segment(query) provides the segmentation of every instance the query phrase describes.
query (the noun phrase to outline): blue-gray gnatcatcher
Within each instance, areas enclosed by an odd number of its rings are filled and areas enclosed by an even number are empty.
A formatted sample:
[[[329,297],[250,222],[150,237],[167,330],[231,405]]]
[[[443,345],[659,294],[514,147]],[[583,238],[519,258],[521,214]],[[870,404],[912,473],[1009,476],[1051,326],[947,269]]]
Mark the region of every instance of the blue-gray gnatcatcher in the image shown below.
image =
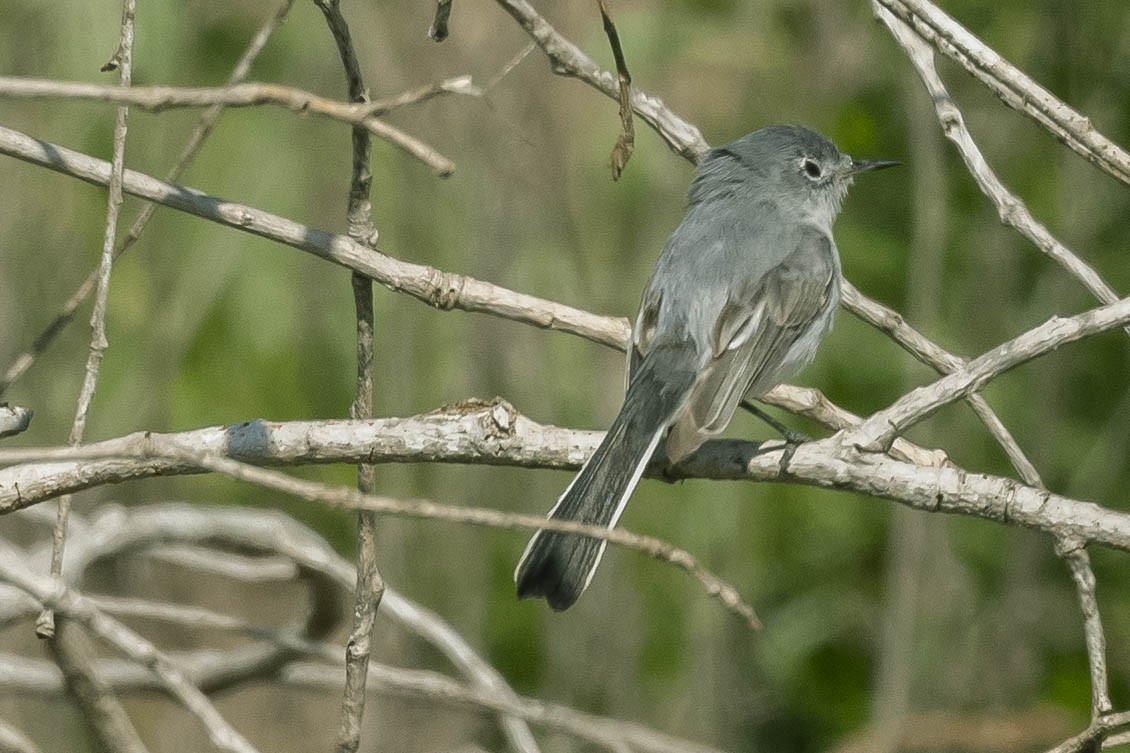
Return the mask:
[[[833,222],[856,173],[898,164],[893,161],[852,159],[821,134],[800,126],[770,126],[711,150],[700,162],[690,190],[687,215],[666,242],[647,286],[629,345],[629,381],[623,405],[603,441],[549,513],[550,518],[614,527],[666,429],[666,456],[674,464],[690,455],[709,437],[723,431],[744,397],[758,398],[808,364],[831,324],[840,296],[840,263],[832,232]],[[569,608],[589,585],[607,542],[576,534],[539,530],[531,539],[515,571],[518,597],[544,597],[556,611]]]

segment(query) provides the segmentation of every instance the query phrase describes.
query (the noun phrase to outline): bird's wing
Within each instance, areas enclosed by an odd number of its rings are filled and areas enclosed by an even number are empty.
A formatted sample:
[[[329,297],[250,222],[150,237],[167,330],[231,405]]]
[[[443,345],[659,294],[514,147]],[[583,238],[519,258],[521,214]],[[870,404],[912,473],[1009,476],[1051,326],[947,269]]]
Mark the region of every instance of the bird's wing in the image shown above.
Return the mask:
[[[794,249],[776,266],[750,284],[734,282],[709,335],[710,356],[672,429],[667,444],[668,457],[675,463],[695,451],[708,436],[723,431],[746,393],[763,394],[803,365],[810,353],[790,354],[790,350],[826,313],[838,283],[834,249],[830,238],[816,228],[806,229],[796,239]]]

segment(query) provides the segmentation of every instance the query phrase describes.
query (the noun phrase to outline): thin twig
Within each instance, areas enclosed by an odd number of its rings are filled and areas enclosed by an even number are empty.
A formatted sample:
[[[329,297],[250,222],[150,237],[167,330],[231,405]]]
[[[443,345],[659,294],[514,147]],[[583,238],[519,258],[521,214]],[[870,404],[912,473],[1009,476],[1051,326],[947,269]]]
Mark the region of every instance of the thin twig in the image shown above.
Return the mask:
[[[84,376],[69,437],[69,443],[76,446],[82,443],[88,413],[96,390],[101,362],[108,345],[105,323],[119,212],[123,199],[124,159],[129,110],[128,106],[121,106],[117,108],[113,137],[112,161],[108,183],[107,209],[94,306],[91,318],[91,338]],[[132,77],[132,56],[134,37],[135,0],[124,0],[119,45],[107,67],[118,70],[120,86],[125,89],[130,88]],[[71,499],[68,494],[59,499],[53,543],[50,571],[56,578],[61,574]],[[54,636],[54,619],[50,611],[44,611],[36,621],[36,635],[48,640]]]
[[[34,340],[30,348],[17,356],[9,368],[0,379],[0,396],[33,365],[36,360],[71,322],[77,309],[93,291],[98,278],[97,266],[80,285],[49,324]],[[238,60],[227,80],[229,86],[242,81],[248,74],[253,63],[275,30],[286,18],[294,0],[283,0],[278,9],[264,22]],[[194,158],[213,130],[223,110],[223,105],[213,105],[201,114],[175,165],[166,173],[165,180],[176,181]],[[145,203],[139,211],[128,232],[115,253],[115,258],[120,257],[140,237],[157,206],[153,203]]]
[[[744,602],[735,588],[702,566],[693,555],[658,538],[636,534],[622,529],[578,523],[571,521],[546,520],[543,516],[508,513],[492,509],[447,505],[424,500],[402,500],[362,494],[351,489],[302,480],[220,456],[183,449],[176,457],[217,473],[333,507],[410,517],[431,519],[503,529],[549,530],[581,534],[631,548],[672,564],[687,572],[699,582],[710,596],[718,599],[728,611],[740,617],[752,628],[760,629],[760,623],[752,608]]]
[[[1090,560],[1082,542],[1074,539],[1062,538],[1056,540],[1055,553],[1065,560],[1072,574],[1084,620],[1085,643],[1087,650],[1092,690],[1092,723],[1111,712],[1113,707],[1110,699],[1106,657],[1106,643],[1096,596],[1096,580],[1090,565]]]
[[[80,624],[127,657],[151,670],[161,681],[163,686],[203,723],[212,743],[221,749],[235,753],[255,753],[255,748],[223,718],[204,694],[185,677],[184,673],[153,644],[134,631],[98,610],[88,599],[68,588],[55,578],[34,573],[7,552],[0,554],[0,581],[10,584],[30,595],[49,609]]]
[[[345,652],[345,678],[339,727],[335,748],[338,753],[356,753],[360,743],[372,634],[384,587],[376,560],[376,518],[370,511],[358,511],[357,530],[357,571],[354,599],[353,621]],[[351,278],[356,317],[356,341],[357,363],[355,395],[349,412],[353,419],[371,418],[373,414],[373,395],[374,319],[371,278],[354,271]],[[369,133],[358,124],[352,131],[352,164],[347,213],[349,236],[375,250],[378,235],[371,216],[371,142]],[[336,0],[316,0],[334,37],[345,73],[350,102],[365,105],[369,99],[346,20]],[[357,486],[360,494],[371,494],[375,487],[375,467],[369,463],[357,466]]]
[[[1123,183],[1130,184],[1130,153],[1098,132],[1090,120],[1067,105],[1006,60],[928,0],[875,0],[886,10],[911,27],[934,47],[955,61],[980,81],[1009,106],[1029,116],[1077,153]]]
[[[172,108],[213,106],[238,107],[257,106],[267,104],[279,106],[299,114],[311,113],[363,128],[370,133],[393,144],[430,167],[440,176],[450,175],[455,169],[454,163],[429,145],[378,118],[376,114],[391,109],[386,101],[375,105],[346,103],[325,98],[303,90],[278,84],[260,83],[244,83],[215,88],[206,87],[186,88],[163,86],[138,87],[128,90],[112,86],[84,83],[0,76],[0,97],[33,99],[40,98],[57,98],[69,101],[87,100],[128,104],[153,113]],[[433,86],[429,96],[453,93],[473,95],[478,92],[465,76]]]
[[[525,0],[498,0],[499,5],[516,20],[546,54],[554,73],[577,78],[618,102],[620,95],[619,78],[614,74],[602,69],[578,47],[559,33]],[[631,92],[631,105],[634,112],[657,132],[672,150],[693,162],[697,161],[709,148],[697,127],[676,115],[657,97],[634,87]]]
[[[36,635],[48,640],[48,646],[66,680],[67,686],[94,733],[107,749],[116,753],[145,753],[146,749],[124,708],[106,684],[93,671],[93,650],[76,625],[67,623],[57,629],[54,613],[46,607],[36,620]],[[88,413],[96,390],[101,362],[108,345],[105,320],[108,305],[109,287],[116,245],[118,220],[123,198],[122,184],[129,111],[128,106],[119,106],[116,112],[107,211],[91,323],[92,333],[85,373],[69,438],[71,446],[81,446]],[[120,87],[127,90],[131,86],[136,0],[123,0],[118,49],[102,70],[118,70]],[[62,572],[71,496],[66,494],[60,498],[52,538],[51,575],[58,579]]]
[[[609,42],[613,54],[617,72],[619,112],[621,130],[611,154],[610,161],[614,180],[618,180],[633,152],[635,139],[631,102],[631,76],[628,69],[618,33],[609,11],[606,0],[598,0],[604,30]]]

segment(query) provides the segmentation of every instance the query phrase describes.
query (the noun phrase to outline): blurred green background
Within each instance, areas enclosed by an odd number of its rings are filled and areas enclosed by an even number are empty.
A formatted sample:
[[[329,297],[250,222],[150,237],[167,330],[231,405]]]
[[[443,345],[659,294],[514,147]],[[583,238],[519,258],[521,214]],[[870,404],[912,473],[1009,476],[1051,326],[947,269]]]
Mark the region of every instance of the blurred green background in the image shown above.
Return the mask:
[[[613,548],[587,595],[566,615],[514,600],[511,573],[527,535],[391,518],[380,523],[380,566],[390,585],[444,615],[519,691],[738,751],[851,749],[875,720],[904,718],[905,742],[869,750],[1039,750],[1084,727],[1089,716],[1089,686],[1080,615],[1070,577],[1046,537],[985,522],[914,514],[885,501],[798,487],[694,481],[676,485],[642,483],[622,523],[685,547],[741,590],[766,624],[754,635],[674,568]],[[1000,222],[939,130],[931,103],[903,54],[865,3],[619,0],[612,8],[634,80],[720,144],[765,124],[796,121],[820,129],[853,155],[902,159],[906,167],[858,181],[836,228],[846,277],[951,351],[972,356],[1048,318],[1095,305],[1083,288]],[[601,313],[632,317],[658,248],[680,219],[692,168],[639,123],[636,152],[618,184],[606,165],[618,128],[616,104],[578,82],[556,77],[536,50],[481,98],[447,97],[398,111],[387,119],[455,160],[457,172],[445,181],[386,143],[374,145],[374,216],[385,252]],[[277,420],[344,417],[351,401],[355,366],[349,273],[311,256],[161,209],[140,242],[114,267],[108,325],[110,344],[86,433],[88,442],[142,429],[172,431],[261,417]],[[377,288],[377,414],[410,415],[471,397],[502,396],[538,422],[605,428],[620,405],[623,357],[587,342],[480,315],[440,311]],[[985,393],[1054,490],[1124,510],[1130,475],[1130,348],[1122,332],[1066,347],[995,381]],[[953,64],[939,67],[992,167],[1048,227],[1121,291],[1130,290],[1130,193],[1000,102]],[[0,161],[0,370],[25,349],[98,260],[106,192],[6,158]],[[1124,2],[945,2],[959,21],[1122,144],[1130,144],[1130,18]],[[351,151],[345,125],[268,108],[229,110],[182,182],[319,227],[343,231]],[[448,42],[426,39],[434,3],[345,3],[368,86],[376,97],[465,73],[483,87],[527,44],[527,37],[495,3],[458,0]],[[134,83],[218,86],[276,1],[139,3]],[[98,70],[117,46],[120,4],[106,0],[0,0],[0,74],[114,82]],[[873,412],[933,375],[878,333],[843,312],[816,361],[799,379],[857,413]],[[570,478],[559,472],[419,465],[378,468],[378,492],[525,512],[545,511]],[[83,493],[77,507],[176,499],[287,510],[351,553],[354,519],[225,480],[201,477],[147,481]],[[31,432],[7,444],[63,444],[72,419],[89,337],[86,306],[74,325],[4,398],[37,411]],[[254,66],[250,80],[282,82],[341,99],[345,88],[334,44],[315,5],[299,2]],[[366,749],[437,751],[471,740],[491,751],[505,749],[495,727],[478,716],[373,700]],[[102,104],[0,100],[0,124],[108,159],[114,110]],[[1093,551],[1116,709],[1130,704],[1130,582],[1125,554]],[[942,447],[969,470],[1011,475],[1006,459],[966,407],[957,405],[918,427],[914,440]],[[131,114],[126,165],[159,176],[174,162],[199,113]],[[281,751],[329,744],[338,698],[278,691],[270,709],[295,726],[304,710],[329,726],[271,738],[244,719],[240,729]],[[540,3],[550,22],[608,68],[612,62],[594,2]],[[383,624],[380,655],[392,663],[428,665],[435,657]],[[29,730],[59,728],[57,718],[7,699],[4,706]],[[352,467],[303,469],[302,476],[352,484]],[[764,426],[739,416],[730,435],[765,437]],[[546,750],[571,750],[571,740],[550,734]],[[62,717],[75,736],[82,727],[72,711]],[[130,222],[140,203],[127,198],[123,222]]]

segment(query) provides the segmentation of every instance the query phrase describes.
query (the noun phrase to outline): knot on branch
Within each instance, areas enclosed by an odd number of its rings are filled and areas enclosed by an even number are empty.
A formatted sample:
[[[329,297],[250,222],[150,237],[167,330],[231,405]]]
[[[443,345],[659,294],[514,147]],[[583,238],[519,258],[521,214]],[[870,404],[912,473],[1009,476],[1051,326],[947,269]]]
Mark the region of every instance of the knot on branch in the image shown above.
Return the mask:
[[[465,279],[462,275],[446,273],[437,270],[433,270],[431,289],[428,294],[427,300],[430,305],[442,310],[451,310],[455,308],[462,295]]]
[[[482,423],[489,436],[501,438],[508,438],[513,436],[515,432],[515,426],[518,413],[510,403],[501,397],[496,397],[491,401],[489,409]]]

